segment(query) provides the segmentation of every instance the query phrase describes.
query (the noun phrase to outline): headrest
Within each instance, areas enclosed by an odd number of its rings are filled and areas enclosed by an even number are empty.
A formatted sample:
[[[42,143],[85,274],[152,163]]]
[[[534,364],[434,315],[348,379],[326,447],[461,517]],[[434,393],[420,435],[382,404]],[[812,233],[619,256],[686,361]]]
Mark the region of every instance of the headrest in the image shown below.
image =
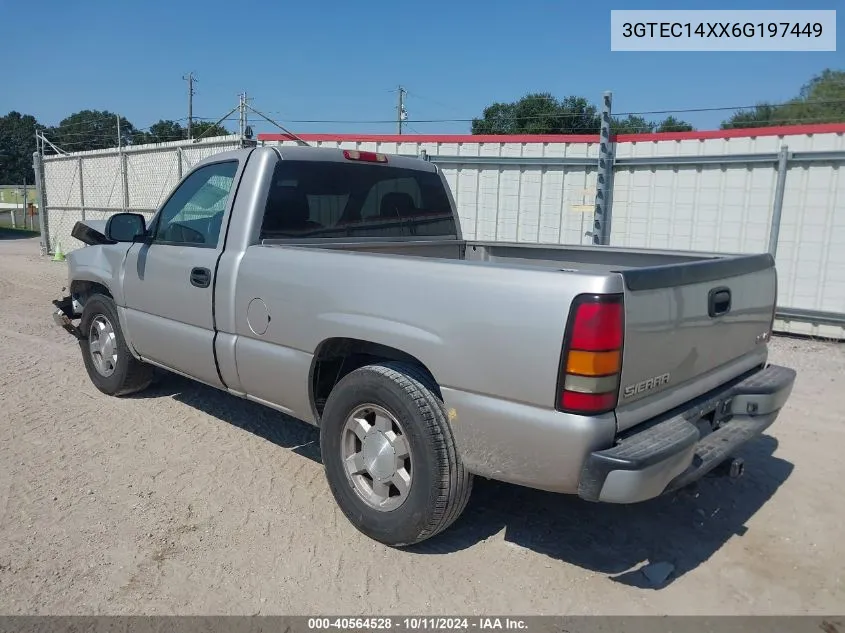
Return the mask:
[[[403,192],[391,192],[385,194],[382,199],[380,207],[380,217],[401,217],[409,215],[415,210],[415,204],[411,195]]]
[[[306,195],[298,187],[284,186],[274,186],[271,190],[269,196],[268,209],[272,209],[272,226],[269,230],[282,230],[290,228],[297,228],[309,220],[310,211]]]

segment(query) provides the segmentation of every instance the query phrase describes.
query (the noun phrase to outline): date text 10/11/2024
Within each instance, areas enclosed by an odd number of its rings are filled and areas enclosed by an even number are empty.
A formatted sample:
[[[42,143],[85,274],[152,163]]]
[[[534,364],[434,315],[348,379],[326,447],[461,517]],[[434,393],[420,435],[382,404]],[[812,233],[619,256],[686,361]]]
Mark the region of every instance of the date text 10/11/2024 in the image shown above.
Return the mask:
[[[528,628],[525,620],[519,618],[483,617],[422,617],[413,617],[392,618],[388,617],[309,618],[307,625],[309,630],[344,630],[355,631],[400,630],[404,631],[419,630],[446,630],[459,631],[482,630],[524,630]]]

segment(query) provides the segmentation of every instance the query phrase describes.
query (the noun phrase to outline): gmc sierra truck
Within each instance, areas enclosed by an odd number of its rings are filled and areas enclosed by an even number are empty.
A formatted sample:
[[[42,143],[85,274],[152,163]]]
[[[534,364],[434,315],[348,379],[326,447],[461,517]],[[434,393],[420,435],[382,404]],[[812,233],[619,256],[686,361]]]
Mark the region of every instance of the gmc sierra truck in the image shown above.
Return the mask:
[[[437,534],[456,520],[466,505],[475,475],[601,502],[637,503],[686,486],[717,468],[740,473],[735,451],[772,424],[791,392],[796,372],[766,362],[776,303],[776,272],[771,255],[723,255],[597,247],[472,242],[463,239],[455,205],[442,171],[427,160],[352,150],[285,146],[252,148],[217,154],[196,165],[180,182],[148,224],[140,214],[118,213],[105,222],[76,223],[73,234],[87,245],[69,254],[69,295],[55,301],[54,321],[78,338],[86,371],[99,391],[119,397],[146,388],[160,367],[319,426],[322,461],[333,496],[350,522],[367,536],[392,546],[410,545]]]

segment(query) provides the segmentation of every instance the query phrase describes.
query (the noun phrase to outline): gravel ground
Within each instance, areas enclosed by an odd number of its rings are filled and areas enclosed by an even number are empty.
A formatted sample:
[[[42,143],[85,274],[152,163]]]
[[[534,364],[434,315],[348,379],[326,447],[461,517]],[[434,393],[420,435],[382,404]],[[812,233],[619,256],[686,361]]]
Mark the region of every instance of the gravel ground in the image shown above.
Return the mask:
[[[839,344],[779,338],[772,343],[774,361],[796,368],[800,374],[792,398],[771,431],[743,451],[747,473],[741,480],[707,479],[695,490],[633,506],[607,506],[480,480],[466,513],[448,532],[409,551],[392,550],[364,538],[347,523],[330,496],[319,459],[316,430],[274,412],[174,376],[143,394],[117,400],[102,395],[88,382],[76,343],[51,323],[49,302],[65,283],[66,265],[39,258],[37,241],[0,235],[0,367],[0,614],[298,614],[321,613],[372,614],[738,614],[837,613],[845,603],[842,527],[845,517],[842,499],[845,392],[845,349]],[[642,569],[647,563],[673,564],[675,570],[661,588],[650,588]]]

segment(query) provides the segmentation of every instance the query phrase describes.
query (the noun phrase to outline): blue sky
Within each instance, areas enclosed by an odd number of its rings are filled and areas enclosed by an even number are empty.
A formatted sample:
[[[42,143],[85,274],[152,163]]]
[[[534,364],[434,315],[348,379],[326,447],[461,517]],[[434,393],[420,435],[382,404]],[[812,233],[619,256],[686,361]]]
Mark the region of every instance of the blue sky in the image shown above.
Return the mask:
[[[186,117],[186,85],[181,76],[191,70],[198,76],[193,112],[200,117],[219,117],[237,104],[237,94],[246,89],[255,107],[284,122],[306,119],[359,122],[289,123],[299,132],[393,132],[396,124],[364,122],[395,119],[396,85],[406,86],[409,119],[469,119],[493,101],[513,101],[529,91],[549,91],[557,96],[580,95],[598,103],[603,90],[613,90],[615,113],[747,105],[763,100],[778,102],[794,96],[805,81],[826,67],[845,69],[842,35],[837,53],[631,53],[610,51],[610,9],[730,8],[743,9],[839,9],[837,31],[844,34],[845,9],[836,0],[715,2],[620,1],[616,3],[559,0],[500,0],[400,2],[395,0],[227,1],[149,0],[142,2],[103,0],[27,2],[0,0],[4,65],[0,113],[15,110],[32,114],[47,126],[80,109],[106,109],[123,114],[139,128],[161,119]],[[410,123],[409,133],[467,133],[469,122],[447,121],[432,123]],[[680,115],[700,129],[716,128],[727,113],[701,112]],[[255,131],[275,131],[272,126],[258,122]]]

